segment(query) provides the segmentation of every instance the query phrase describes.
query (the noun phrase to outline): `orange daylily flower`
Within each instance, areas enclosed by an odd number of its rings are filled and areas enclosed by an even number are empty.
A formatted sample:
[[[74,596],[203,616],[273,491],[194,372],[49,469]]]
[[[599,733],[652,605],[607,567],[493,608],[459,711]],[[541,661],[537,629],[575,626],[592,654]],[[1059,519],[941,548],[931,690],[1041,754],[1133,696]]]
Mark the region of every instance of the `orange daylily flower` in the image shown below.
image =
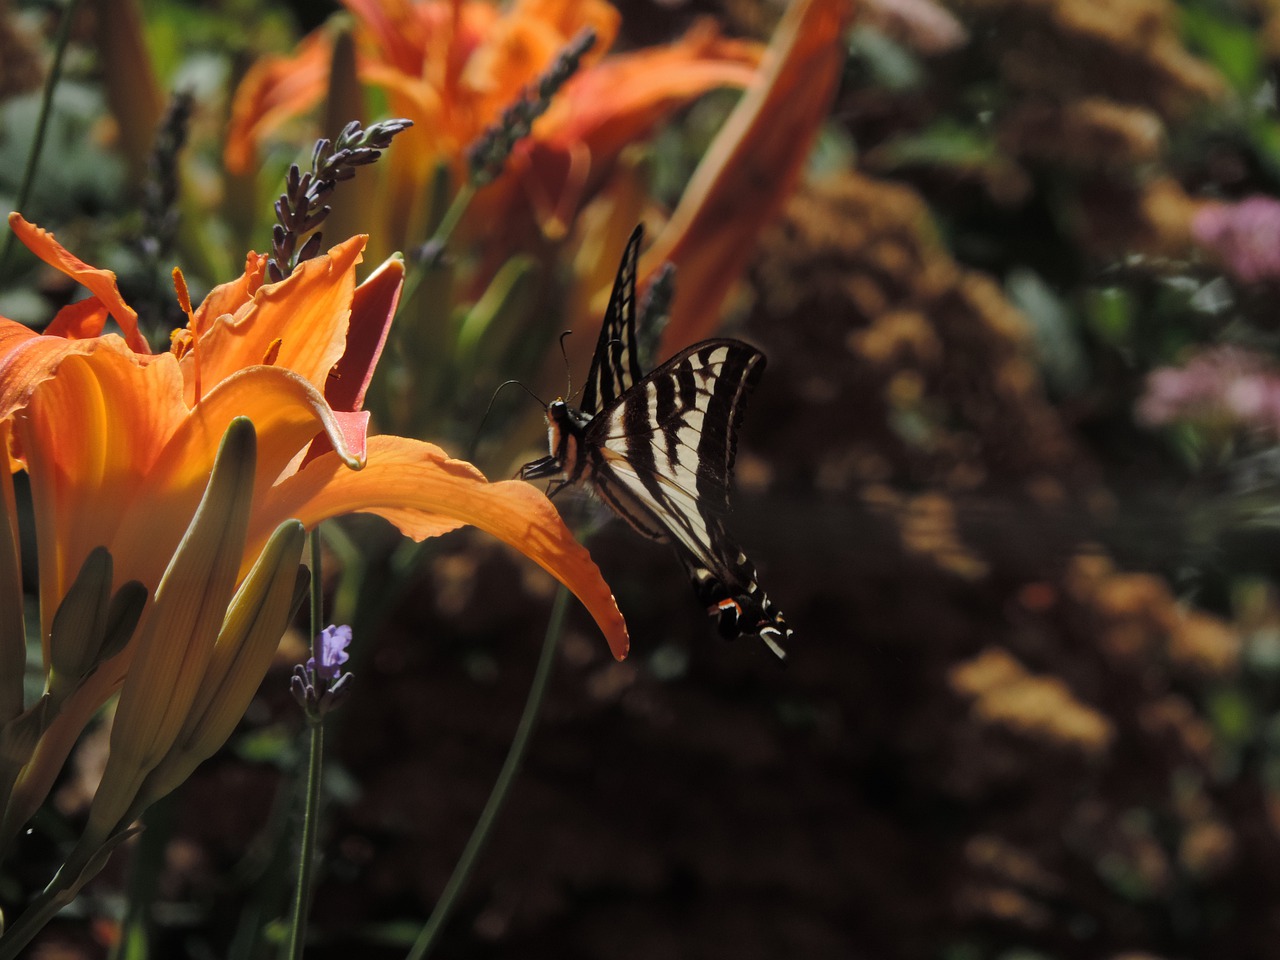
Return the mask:
[[[482,203],[488,211],[507,208],[523,193],[545,232],[562,234],[589,193],[600,185],[622,147],[651,133],[667,116],[713,88],[750,84],[760,53],[759,44],[722,38],[710,20],[697,23],[684,38],[669,46],[604,57],[616,37],[619,13],[603,0],[517,0],[506,13],[487,0],[343,0],[355,21],[360,79],[386,92],[390,112],[416,122],[404,135],[410,147],[390,157],[392,213],[411,209],[440,162],[449,163],[460,181],[464,174],[464,151],[554,60],[561,49],[584,27],[593,27],[598,41],[576,76],[572,78],[512,157],[508,174],[487,190]],[[322,98],[328,81],[331,38],[323,29],[304,39],[295,57],[267,57],[249,71],[236,94],[224,160],[231,173],[244,173],[252,167],[258,145],[287,119],[311,108]]]
[[[248,535],[239,575],[245,577],[279,523],[294,517],[310,528],[322,520],[350,512],[376,513],[419,541],[471,523],[520,550],[573,590],[591,612],[617,657],[626,656],[626,626],[599,571],[543,494],[525,482],[488,482],[474,467],[425,442],[390,436],[365,437],[368,416],[359,408],[400,292],[404,265],[392,258],[357,288],[355,274],[366,240],[358,236],[301,265],[282,283],[264,284],[265,255],[249,254],[243,276],[212,291],[167,352],[151,355],[109,272],[88,267],[57,244],[53,236],[13,214],[9,223],[24,243],[47,263],[87,286],[95,295],[61,312],[45,336],[0,317],[0,438],[6,437],[10,469],[30,474],[39,555],[42,634],[48,640],[52,617],[91,550],[104,545],[114,561],[114,584],[137,580],[153,591],[204,493],[219,442],[231,421],[246,416],[256,429],[258,451]],[[63,704],[19,778],[8,820],[20,824],[39,806],[83,726],[125,679],[135,650],[132,642],[83,682]],[[109,314],[124,335],[101,333]],[[149,605],[137,634],[145,633]]]

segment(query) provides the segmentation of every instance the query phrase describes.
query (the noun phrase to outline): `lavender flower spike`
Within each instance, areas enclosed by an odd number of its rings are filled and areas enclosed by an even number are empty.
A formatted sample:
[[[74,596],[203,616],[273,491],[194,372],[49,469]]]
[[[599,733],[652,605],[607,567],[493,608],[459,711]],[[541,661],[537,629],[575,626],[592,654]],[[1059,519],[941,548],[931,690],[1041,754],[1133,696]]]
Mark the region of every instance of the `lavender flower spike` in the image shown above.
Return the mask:
[[[310,658],[305,665],[296,664],[290,683],[291,692],[312,722],[318,722],[320,717],[341,703],[350,693],[353,674],[342,672],[341,668],[348,660],[347,646],[352,642],[352,628],[346,625],[329,625],[316,639],[315,650],[319,656]]]

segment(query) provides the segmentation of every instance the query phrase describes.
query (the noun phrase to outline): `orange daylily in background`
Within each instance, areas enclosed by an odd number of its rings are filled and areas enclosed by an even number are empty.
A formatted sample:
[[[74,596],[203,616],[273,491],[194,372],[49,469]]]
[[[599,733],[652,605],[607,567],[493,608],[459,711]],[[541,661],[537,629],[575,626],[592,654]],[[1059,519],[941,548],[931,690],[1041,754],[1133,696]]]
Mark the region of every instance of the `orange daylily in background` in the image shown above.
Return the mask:
[[[29,473],[39,553],[42,637],[49,638],[52,617],[85,559],[99,545],[111,551],[116,585],[134,579],[153,591],[204,492],[220,439],[234,418],[248,417],[256,430],[258,451],[249,529],[240,575],[244,578],[278,524],[292,517],[308,526],[351,511],[379,514],[419,541],[471,523],[523,552],[575,592],[596,619],[616,657],[626,656],[626,626],[599,571],[543,494],[525,482],[489,482],[473,467],[424,442],[391,436],[366,437],[367,416],[360,407],[403,281],[403,264],[392,258],[357,288],[354,277],[366,240],[358,236],[301,265],[282,283],[264,284],[265,255],[249,254],[243,277],[214,289],[174,339],[173,351],[151,355],[109,271],[92,269],[62,248],[51,235],[13,214],[9,223],[23,242],[45,262],[86,286],[94,295],[61,311],[45,335],[0,317],[0,437],[8,436],[9,469]],[[92,674],[63,704],[19,778],[8,821],[22,823],[41,803],[81,730],[127,675],[134,651],[132,643]],[[109,315],[124,334],[101,334]]]
[[[676,291],[663,341],[664,355],[712,335],[719,324],[719,305],[746,267],[761,229],[774,217],[794,188],[836,94],[845,56],[844,34],[852,16],[854,0],[793,0],[775,31],[757,77],[717,135],[691,179],[673,215],[643,258],[639,273],[647,277],[668,261],[677,266]]]
[[[561,49],[584,27],[594,28],[598,40],[581,67],[511,158],[508,173],[483,193],[474,222],[485,222],[497,210],[510,214],[521,197],[547,236],[562,236],[584,201],[603,180],[622,147],[648,135],[673,112],[713,88],[749,85],[760,55],[760,44],[721,37],[711,20],[701,21],[673,45],[604,57],[616,37],[620,15],[605,0],[516,0],[506,12],[487,0],[343,0],[355,21],[359,79],[386,92],[390,113],[415,121],[404,137],[408,148],[391,155],[388,224],[424,206],[426,185],[441,162],[452,166],[458,183],[465,176],[464,151],[554,60]],[[331,38],[323,29],[303,40],[295,57],[266,57],[249,71],[236,94],[225,155],[228,171],[242,174],[252,169],[258,145],[287,119],[312,108],[324,94],[329,78]]]
[[[654,242],[641,258],[639,273],[642,286],[668,261],[675,266],[675,292],[657,360],[715,333],[721,322],[721,304],[750,263],[760,231],[777,213],[795,187],[836,94],[845,56],[844,34],[852,16],[854,0],[793,0],[776,28],[756,76],[723,125],[693,175],[670,219],[653,230]],[[572,259],[579,272],[576,287],[568,293],[568,324],[590,330],[604,311],[618,261],[636,221],[650,212],[641,187],[622,178],[599,199],[604,214],[591,209],[581,222],[580,251]],[[585,368],[595,343],[593,335],[565,340],[572,369]],[[561,381],[562,361],[557,357],[545,365],[544,390]]]

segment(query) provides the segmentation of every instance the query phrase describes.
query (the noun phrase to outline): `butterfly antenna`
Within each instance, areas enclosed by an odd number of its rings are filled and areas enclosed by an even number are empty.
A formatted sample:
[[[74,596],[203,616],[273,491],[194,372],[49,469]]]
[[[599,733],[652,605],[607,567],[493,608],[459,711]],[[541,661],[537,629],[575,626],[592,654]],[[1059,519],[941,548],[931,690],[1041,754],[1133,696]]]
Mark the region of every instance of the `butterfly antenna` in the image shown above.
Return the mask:
[[[500,393],[506,386],[517,385],[532,398],[545,410],[547,404],[519,380],[509,379],[498,385],[492,395],[467,451],[466,457],[467,461],[474,461],[485,424]]]

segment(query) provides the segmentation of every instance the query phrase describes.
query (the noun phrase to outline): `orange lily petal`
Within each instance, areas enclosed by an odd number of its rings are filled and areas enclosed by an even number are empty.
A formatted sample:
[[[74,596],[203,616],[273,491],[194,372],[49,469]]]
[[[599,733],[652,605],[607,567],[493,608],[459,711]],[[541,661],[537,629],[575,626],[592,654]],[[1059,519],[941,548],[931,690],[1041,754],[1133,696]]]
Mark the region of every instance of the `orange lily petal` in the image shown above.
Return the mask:
[[[377,48],[378,59],[400,72],[409,75],[419,75],[423,65],[423,52],[426,48],[430,29],[411,0],[344,0],[344,5],[361,24],[369,41]]]
[[[234,314],[250,300],[263,283],[268,255],[251,252],[247,255],[244,274],[235,280],[214,287],[194,312],[195,327],[198,332],[208,331],[212,322],[220,316]]]
[[[14,419],[16,448],[31,476],[39,554],[42,617],[51,618],[75,573],[92,548],[113,543],[122,516],[121,507],[148,487],[144,481],[174,427],[184,415],[181,374],[171,354],[145,358],[129,350],[118,337],[71,342],[85,347],[73,354],[47,350],[40,383],[31,390],[22,416]],[[146,551],[134,558],[115,557],[118,582],[138,576],[129,566],[154,552]],[[40,338],[40,346],[57,338]]]
[[[115,554],[128,558],[158,554],[160,563],[144,567],[139,564],[131,575],[148,583],[155,583],[204,490],[221,437],[233,418],[244,415],[253,421],[258,438],[259,457],[255,479],[255,498],[266,496],[271,486],[289,472],[290,464],[318,432],[323,431],[338,452],[333,455],[346,471],[361,466],[353,451],[347,447],[335,414],[328,408],[319,392],[306,380],[287,370],[267,366],[245,369],[222,381],[176,428],[147,471],[138,492],[118,503],[119,531],[110,543]],[[156,529],[162,525],[176,533],[171,545]],[[246,553],[246,571],[257,552]]]
[[[535,208],[542,216],[544,233],[552,236],[565,232],[586,196],[594,193],[622,150],[630,143],[645,138],[670,115],[711,90],[722,87],[746,87],[754,81],[761,50],[759,44],[722,38],[710,19],[697,22],[681,40],[667,47],[647,49],[612,57],[573,78],[545,116],[536,123],[533,136],[518,146],[512,162]]]
[[[106,308],[119,325],[129,346],[139,353],[150,353],[150,348],[139,331],[136,312],[124,302],[118,290],[114,273],[109,270],[91,267],[70,253],[58,243],[51,232],[42,229],[27,221],[18,212],[12,212],[8,219],[10,227],[21,241],[44,262],[86,287]]]
[[[219,380],[242,368],[268,362],[294,371],[310,380],[317,388],[323,390],[330,372],[343,354],[355,282],[354,267],[360,262],[366,239],[363,235],[351,238],[328,251],[328,255],[303,262],[285,281],[261,286],[235,314],[218,317],[201,334],[199,343],[201,379],[205,385]],[[187,402],[192,405],[196,403],[194,376],[196,358],[191,351],[181,359],[188,379]]]
[[[566,528],[553,504],[532,485],[517,481],[488,482],[471,464],[449,458],[440,448],[424,442],[389,436],[370,437],[368,462],[361,472],[346,471],[333,454],[326,454],[274,487],[263,500],[261,516],[255,515],[254,530],[269,531],[284,518],[295,517],[310,528],[323,519],[354,512],[372,513],[386,518],[408,536],[420,540],[445,533],[467,523],[483,529],[527,555],[575,593],[593,615],[616,658],[625,658],[629,644],[627,629],[612,594],[589,555]]]
[[[843,33],[852,13],[851,0],[792,0],[767,50],[761,79],[746,92],[696,170],[672,218],[642,260],[640,274],[648,276],[668,259],[678,267],[676,291],[662,355],[711,335],[719,321],[719,306],[753,251],[760,228],[774,215],[794,186],[836,90],[844,57]]]
[[[405,271],[403,259],[393,257],[385,262],[359,286],[355,289],[344,353],[331,372],[325,387],[325,398],[332,409],[346,443],[360,462],[364,461],[369,414],[362,409],[367,389],[385,344],[401,293]],[[312,442],[304,460],[304,464],[332,448],[327,435],[321,434]]]
[[[367,389],[385,344],[399,300],[405,274],[404,261],[397,257],[388,260],[355,289],[344,351],[325,386],[325,398],[335,410],[356,411],[362,408]]]
[[[755,82],[763,46],[753,42],[723,38],[711,19],[698,20],[681,39],[668,46],[644,49],[607,58],[592,69],[575,75],[535,129],[540,145],[558,149],[571,142],[585,142],[596,155],[613,155],[649,131],[676,110],[709,91],[721,87],[746,87]]]
[[[591,63],[603,56],[614,44],[622,17],[612,5],[598,0],[518,0],[511,14],[512,19],[527,19],[552,25],[562,38],[561,46],[584,28],[590,26],[596,33],[597,40],[586,62]]]
[[[326,88],[332,46],[330,36],[323,30],[317,30],[302,39],[294,56],[275,56],[262,58],[247,72],[234,97],[224,153],[224,162],[228,172],[240,175],[250,172],[255,165],[258,144],[290,118],[305,112],[318,103]]]
[[[97,337],[101,334],[109,314],[106,306],[95,296],[61,308],[43,332],[48,336],[55,336],[73,340]]]

